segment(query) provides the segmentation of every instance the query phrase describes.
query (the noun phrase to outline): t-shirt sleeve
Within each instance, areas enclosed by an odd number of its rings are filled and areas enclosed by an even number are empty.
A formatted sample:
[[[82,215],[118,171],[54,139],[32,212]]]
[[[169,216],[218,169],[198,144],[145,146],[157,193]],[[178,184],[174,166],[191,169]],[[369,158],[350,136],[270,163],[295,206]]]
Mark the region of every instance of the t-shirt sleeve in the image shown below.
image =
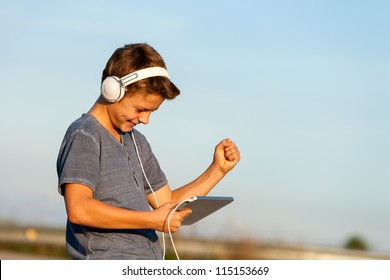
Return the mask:
[[[63,141],[57,161],[58,183],[58,189],[60,194],[64,195],[64,184],[71,183],[75,183],[85,185],[95,191],[97,185],[99,173],[99,146],[91,135],[86,134],[81,130],[76,131]]]

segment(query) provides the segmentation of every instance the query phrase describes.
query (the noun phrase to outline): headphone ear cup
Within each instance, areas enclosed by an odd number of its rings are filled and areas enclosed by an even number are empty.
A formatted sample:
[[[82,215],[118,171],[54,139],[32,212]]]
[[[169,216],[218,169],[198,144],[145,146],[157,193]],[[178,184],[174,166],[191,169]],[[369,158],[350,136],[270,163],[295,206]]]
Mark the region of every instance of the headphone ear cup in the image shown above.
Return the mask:
[[[117,102],[123,98],[125,91],[125,89],[121,81],[118,77],[114,76],[109,76],[102,82],[101,89],[101,93],[105,100],[109,102]]]

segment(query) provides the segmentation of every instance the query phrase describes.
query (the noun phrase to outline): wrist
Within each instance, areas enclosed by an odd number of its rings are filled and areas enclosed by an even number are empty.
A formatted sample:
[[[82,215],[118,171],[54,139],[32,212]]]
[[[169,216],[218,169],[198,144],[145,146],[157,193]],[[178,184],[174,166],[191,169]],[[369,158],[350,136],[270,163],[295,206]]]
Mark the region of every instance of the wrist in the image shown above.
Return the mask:
[[[210,166],[209,169],[210,174],[221,177],[221,179],[229,172],[227,171],[222,167],[220,165],[213,162]]]

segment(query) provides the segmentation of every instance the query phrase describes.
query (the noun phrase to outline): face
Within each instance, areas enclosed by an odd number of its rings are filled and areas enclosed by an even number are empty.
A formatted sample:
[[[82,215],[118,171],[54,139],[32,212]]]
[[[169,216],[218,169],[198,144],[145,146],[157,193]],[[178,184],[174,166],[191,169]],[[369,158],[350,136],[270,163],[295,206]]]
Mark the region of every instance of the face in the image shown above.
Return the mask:
[[[143,94],[137,93],[130,96],[126,96],[118,102],[109,105],[107,111],[112,125],[114,130],[118,131],[119,130],[123,132],[130,132],[133,128],[135,126],[141,123],[146,125],[149,122],[150,114],[154,111],[158,110],[159,106],[163,103],[164,99],[160,95],[154,94]]]

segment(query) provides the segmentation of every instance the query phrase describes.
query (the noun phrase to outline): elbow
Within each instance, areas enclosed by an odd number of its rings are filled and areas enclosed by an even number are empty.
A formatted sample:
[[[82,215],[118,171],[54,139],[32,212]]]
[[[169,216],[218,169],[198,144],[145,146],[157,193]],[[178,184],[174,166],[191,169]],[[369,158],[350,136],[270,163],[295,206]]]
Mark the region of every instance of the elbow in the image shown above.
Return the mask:
[[[77,216],[70,214],[68,214],[68,221],[73,224],[82,224],[79,222],[79,218],[78,220]]]
[[[67,209],[67,213],[69,222],[73,224],[84,225],[85,225],[86,222],[85,219],[86,216],[83,210],[79,207],[72,207],[71,209]]]
[[[64,196],[66,211],[68,217],[68,221],[73,224],[83,225],[87,225],[91,210],[91,198],[92,194],[89,193],[89,189],[85,188],[73,187],[73,185],[67,185],[65,190],[66,190]]]

